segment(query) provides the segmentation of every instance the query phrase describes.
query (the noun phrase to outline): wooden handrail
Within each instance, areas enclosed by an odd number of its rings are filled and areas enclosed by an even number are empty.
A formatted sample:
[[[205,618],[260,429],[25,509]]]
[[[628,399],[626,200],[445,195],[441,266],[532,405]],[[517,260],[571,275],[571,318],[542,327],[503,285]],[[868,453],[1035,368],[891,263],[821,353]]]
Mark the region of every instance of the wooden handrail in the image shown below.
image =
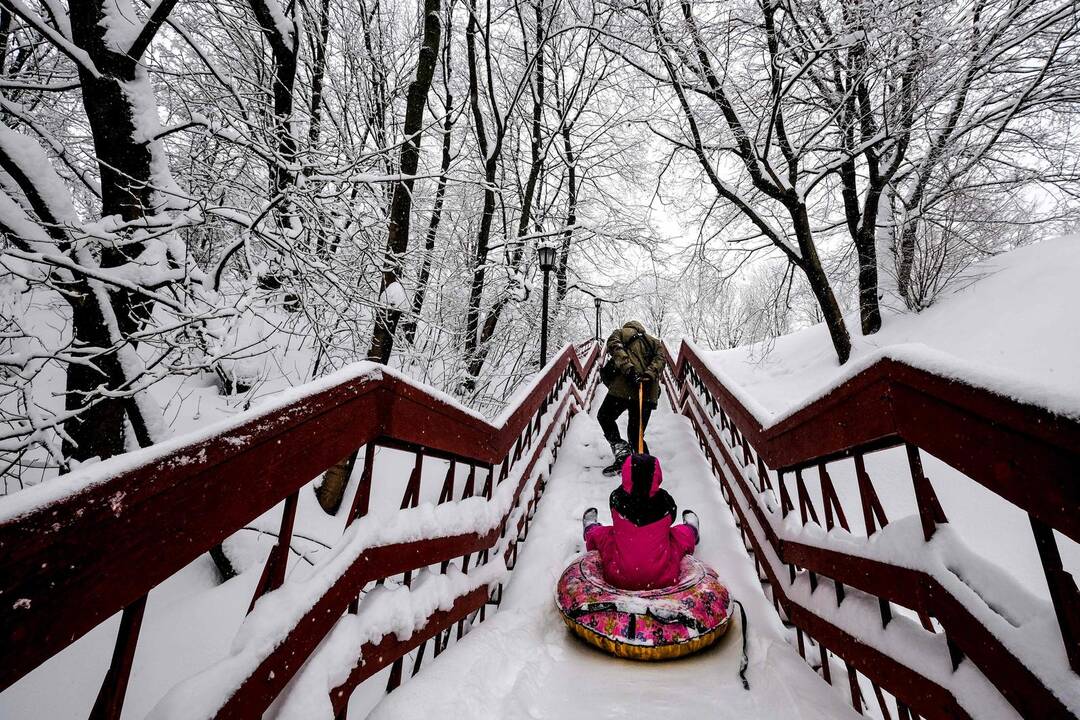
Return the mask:
[[[927,717],[963,717],[967,714],[948,690],[922,674],[922,669],[904,665],[793,598],[786,588],[799,576],[809,579],[811,593],[824,577],[835,583],[839,617],[847,587],[880,599],[883,626],[890,622],[889,602],[915,610],[922,618],[936,617],[946,634],[954,665],[966,655],[1024,716],[1074,717],[1059,697],[997,639],[968,607],[929,573],[784,537],[774,511],[766,511],[758,497],[770,479],[766,465],[777,469],[782,514],[795,509],[784,485],[783,475],[837,460],[901,444],[926,449],[1031,514],[1034,529],[1044,522],[1070,536],[1077,530],[1077,490],[1072,484],[1080,455],[1080,424],[1044,410],[889,359],[879,360],[819,399],[771,426],[765,426],[685,342],[677,360],[664,348],[672,375],[667,381],[674,405],[690,418],[726,492],[726,496],[778,606],[797,628],[801,652],[805,632],[848,663],[849,674],[860,672],[917,713]],[[1071,575],[1043,561],[1067,650],[1076,644],[1078,597]],[[790,578],[778,577],[770,556],[790,573]],[[694,386],[714,408],[711,414],[693,391]],[[932,534],[935,517],[923,517],[924,527]],[[828,527],[833,527],[832,507],[825,505]],[[853,703],[859,704],[857,684],[852,680]],[[712,417],[719,410],[723,428],[717,428]],[[799,476],[800,506],[806,501]],[[864,515],[872,513],[864,496]]]
[[[364,444],[384,436],[483,465],[503,463],[555,387],[568,371],[582,381],[593,371],[600,351],[594,343],[584,359],[569,345],[550,362],[532,388],[498,426],[480,416],[447,402],[442,395],[381,367],[363,363],[312,384],[315,389],[291,399],[248,411],[215,429],[106,461],[12,497],[21,506],[34,503],[26,512],[0,520],[0,690],[7,687],[115,613],[142,599],[150,590]]]
[[[289,682],[305,660],[316,648],[368,582],[467,555],[491,550],[503,533],[498,528],[488,532],[432,537],[421,540],[371,548],[356,558],[344,573],[311,608],[295,621],[282,627],[282,641],[255,666],[249,667],[233,693],[213,716],[218,719],[260,717]],[[350,679],[331,694],[344,703],[358,682],[387,664],[385,653],[379,661],[362,651],[363,663],[359,662]],[[514,489],[515,498],[520,497],[550,437],[556,429],[553,423],[538,441]],[[572,388],[554,415],[569,418],[570,399],[582,404],[583,400]],[[446,627],[464,617],[464,609],[461,614],[451,614],[441,620]],[[366,652],[374,652],[379,642],[369,646]],[[509,516],[504,516],[501,525],[505,525]],[[469,604],[468,612],[476,608]],[[212,667],[207,674],[215,673]]]
[[[767,464],[777,470],[818,463],[822,457],[846,453],[893,437],[920,447],[1067,536],[1080,543],[1080,431],[1080,422],[951,378],[947,378],[883,357],[817,400],[774,425],[766,426],[722,383],[685,341],[676,360],[664,348],[676,377],[682,378],[687,368],[692,368]]]

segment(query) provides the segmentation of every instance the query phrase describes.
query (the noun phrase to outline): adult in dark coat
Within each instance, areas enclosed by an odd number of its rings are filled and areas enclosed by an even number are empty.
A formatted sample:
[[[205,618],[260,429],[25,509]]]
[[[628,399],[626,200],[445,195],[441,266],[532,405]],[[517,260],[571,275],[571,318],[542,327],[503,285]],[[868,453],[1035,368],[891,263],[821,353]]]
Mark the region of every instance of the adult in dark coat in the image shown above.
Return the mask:
[[[604,473],[615,474],[620,471],[624,460],[635,450],[639,429],[638,416],[639,386],[643,391],[644,404],[641,410],[641,423],[643,432],[658,401],[660,393],[660,377],[665,363],[660,340],[649,335],[641,322],[632,319],[609,335],[606,346],[607,352],[617,371],[615,376],[606,383],[608,392],[597,414],[597,418],[614,454],[614,461]],[[628,411],[628,440],[622,438],[617,423],[619,416]]]

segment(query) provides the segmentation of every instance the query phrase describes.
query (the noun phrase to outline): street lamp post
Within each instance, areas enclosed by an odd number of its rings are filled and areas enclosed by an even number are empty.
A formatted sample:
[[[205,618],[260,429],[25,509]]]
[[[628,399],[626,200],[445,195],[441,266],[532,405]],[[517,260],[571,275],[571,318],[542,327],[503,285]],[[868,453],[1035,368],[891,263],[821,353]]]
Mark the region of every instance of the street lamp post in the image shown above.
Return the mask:
[[[540,353],[541,367],[546,366],[547,358],[548,316],[549,294],[549,272],[554,268],[557,249],[553,244],[541,243],[538,247],[539,264],[543,274],[541,342]]]
[[[601,341],[601,308],[602,300],[598,297],[594,297],[595,313],[596,318],[595,322],[596,330],[596,339]]]

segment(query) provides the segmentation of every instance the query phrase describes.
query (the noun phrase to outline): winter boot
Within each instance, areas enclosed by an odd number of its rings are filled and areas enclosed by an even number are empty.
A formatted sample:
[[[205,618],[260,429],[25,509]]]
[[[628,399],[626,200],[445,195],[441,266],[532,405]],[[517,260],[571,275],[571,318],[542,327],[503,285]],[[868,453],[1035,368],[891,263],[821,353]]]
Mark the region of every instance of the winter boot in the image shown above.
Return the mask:
[[[613,463],[603,469],[603,475],[611,477],[619,474],[625,461],[630,455],[632,451],[630,445],[626,442],[621,440],[611,442],[611,446],[614,457]]]
[[[583,515],[582,520],[583,530],[587,531],[589,527],[595,524],[598,524],[598,511],[596,507],[588,508]]]
[[[698,543],[700,540],[699,519],[694,511],[687,509],[682,514],[683,522],[694,530]]]

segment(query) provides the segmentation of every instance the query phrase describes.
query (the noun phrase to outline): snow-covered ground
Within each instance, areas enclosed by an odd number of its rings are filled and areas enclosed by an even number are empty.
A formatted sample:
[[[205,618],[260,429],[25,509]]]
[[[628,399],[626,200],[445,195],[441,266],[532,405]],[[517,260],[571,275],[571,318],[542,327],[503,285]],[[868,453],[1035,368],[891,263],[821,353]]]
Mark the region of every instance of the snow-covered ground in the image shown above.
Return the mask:
[[[1080,237],[1060,237],[1023,247],[988,260],[972,269],[971,282],[919,314],[886,313],[881,331],[871,337],[858,336],[858,318],[848,317],[854,345],[851,361],[840,367],[823,324],[776,339],[772,346],[758,345],[701,354],[714,372],[767,427],[808,404],[884,355],[1073,417],[1080,417],[1080,281]],[[923,453],[924,464],[953,529],[975,553],[1000,566],[1037,596],[1049,595],[1026,513],[934,457]],[[890,521],[917,513],[905,452],[899,448],[867,455],[867,466]],[[861,532],[861,512],[853,462],[847,460],[828,464],[828,470],[855,531]],[[1058,534],[1058,541],[1067,570],[1080,574],[1080,545]],[[822,508],[816,470],[806,471],[807,487],[818,508]]]
[[[968,280],[962,287],[919,314],[884,310],[883,327],[874,336],[860,336],[857,316],[846,317],[854,348],[848,364],[839,366],[825,326],[821,324],[778,338],[774,342],[704,353],[713,368],[733,382],[745,405],[769,426],[816,399],[882,356],[890,356],[1071,417],[1080,417],[1080,279],[1080,235],[1048,239],[989,259],[969,270]]]
[[[696,554],[715,567],[748,612],[750,691],[743,690],[738,677],[741,643],[739,622],[714,647],[695,657],[665,663],[649,664],[611,658],[577,640],[565,627],[553,603],[554,587],[564,567],[583,548],[580,518],[586,507],[599,507],[602,521],[611,521],[606,501],[615,482],[599,473],[611,454],[593,416],[579,415],[572,424],[498,612],[381,702],[370,717],[380,720],[440,717],[512,720],[686,717],[719,718],[856,718],[841,691],[823,682],[786,641],[784,629],[765,596],[687,419],[672,413],[665,401],[654,416],[647,433],[650,445],[663,464],[666,485],[681,509],[694,508],[702,518],[702,542]]]

